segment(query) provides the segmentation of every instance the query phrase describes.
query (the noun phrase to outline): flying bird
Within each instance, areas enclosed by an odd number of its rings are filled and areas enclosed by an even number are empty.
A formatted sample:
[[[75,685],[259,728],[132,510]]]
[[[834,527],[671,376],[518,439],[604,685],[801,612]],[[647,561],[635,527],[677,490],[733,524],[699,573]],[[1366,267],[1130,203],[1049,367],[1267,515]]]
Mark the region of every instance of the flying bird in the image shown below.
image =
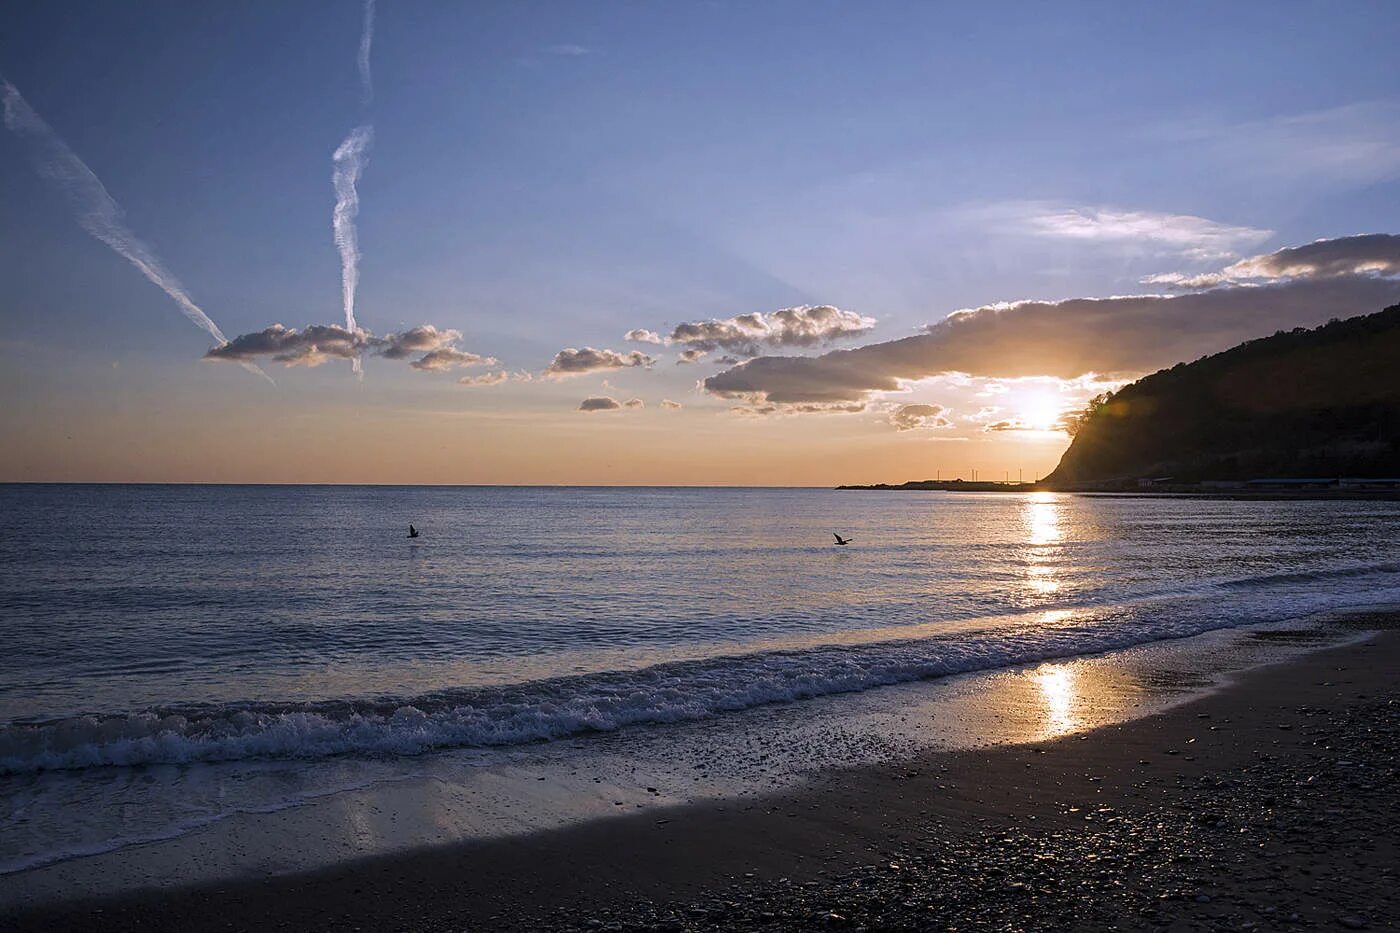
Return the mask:
[[[851,543],[854,539],[848,538],[843,539],[839,534],[833,532],[837,546],[845,546]]]
[[[411,523],[408,527],[408,538],[415,538],[419,537],[419,533]]]

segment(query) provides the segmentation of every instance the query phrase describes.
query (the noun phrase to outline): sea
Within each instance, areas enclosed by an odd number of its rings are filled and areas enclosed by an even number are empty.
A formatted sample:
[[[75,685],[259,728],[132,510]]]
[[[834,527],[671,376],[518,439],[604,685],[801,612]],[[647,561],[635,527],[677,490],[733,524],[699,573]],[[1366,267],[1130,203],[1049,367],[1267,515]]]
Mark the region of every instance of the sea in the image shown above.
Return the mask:
[[[902,686],[1367,606],[1400,604],[1400,502],[1290,501],[804,489],[306,486],[2,485],[0,495],[0,876],[195,831],[233,813],[267,812],[365,781],[428,770],[444,755],[479,763],[520,748],[553,748],[561,758],[584,754],[597,736],[643,734],[662,746],[689,723],[722,729],[770,708],[801,709]]]

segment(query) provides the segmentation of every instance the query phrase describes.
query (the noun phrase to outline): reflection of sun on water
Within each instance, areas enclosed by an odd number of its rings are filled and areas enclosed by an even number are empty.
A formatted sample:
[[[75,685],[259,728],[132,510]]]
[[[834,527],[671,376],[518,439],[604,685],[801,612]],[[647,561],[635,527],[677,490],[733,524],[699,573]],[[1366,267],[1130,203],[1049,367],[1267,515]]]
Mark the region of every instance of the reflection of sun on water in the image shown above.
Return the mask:
[[[1053,493],[1037,492],[1027,497],[1025,504],[1024,519],[1029,531],[1031,544],[1039,545],[1056,543],[1063,537],[1060,526],[1059,509]]]
[[[1040,691],[1045,713],[1045,734],[1048,738],[1073,732],[1079,723],[1072,709],[1075,697],[1073,673],[1067,665],[1043,665],[1035,672],[1034,679]]]
[[[1043,546],[1058,543],[1063,536],[1060,526],[1059,507],[1053,495],[1048,493],[1034,493],[1025,500],[1023,520],[1027,530],[1028,541],[1032,546]],[[1035,592],[1042,595],[1052,594],[1060,588],[1056,578],[1058,571],[1053,550],[1033,547],[1029,551],[1026,568],[1028,585]]]

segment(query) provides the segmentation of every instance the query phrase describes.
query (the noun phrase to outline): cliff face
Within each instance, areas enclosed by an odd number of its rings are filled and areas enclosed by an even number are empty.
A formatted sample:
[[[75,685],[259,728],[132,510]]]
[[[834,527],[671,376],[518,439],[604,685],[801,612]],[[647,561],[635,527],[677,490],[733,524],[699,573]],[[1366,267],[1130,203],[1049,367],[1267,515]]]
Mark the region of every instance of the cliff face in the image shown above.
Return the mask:
[[[1400,304],[1375,314],[1334,322],[1312,330],[1299,329],[1247,342],[1224,352],[1153,374],[1120,390],[1086,416],[1048,483],[1064,486],[1172,476],[1176,481],[1237,480],[1265,477],[1400,477]]]

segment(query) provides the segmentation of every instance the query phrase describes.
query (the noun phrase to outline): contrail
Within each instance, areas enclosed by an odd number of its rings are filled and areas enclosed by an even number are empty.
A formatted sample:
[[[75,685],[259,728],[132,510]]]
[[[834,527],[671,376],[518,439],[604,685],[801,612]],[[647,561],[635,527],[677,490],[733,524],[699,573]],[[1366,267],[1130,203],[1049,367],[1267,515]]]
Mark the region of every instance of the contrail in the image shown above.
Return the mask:
[[[4,121],[7,128],[30,145],[32,160],[39,174],[54,184],[67,198],[80,225],[89,233],[126,259],[177,303],[183,313],[222,345],[229,343],[222,331],[189,296],[182,285],[147,245],[128,228],[122,218],[123,212],[97,177],[44,120],[31,108],[17,89],[5,79],[0,78],[0,88],[3,92]],[[272,382],[256,364],[244,366]]]
[[[364,18],[361,41],[359,49],[358,66],[362,90],[363,105],[368,106],[373,100],[373,90],[370,65],[370,55],[373,36],[375,5],[375,0],[365,0],[364,9]]]
[[[346,327],[352,333],[357,330],[355,315],[355,296],[358,283],[358,265],[360,256],[355,222],[359,208],[357,185],[367,161],[366,152],[373,138],[373,127],[367,124],[355,128],[335,151],[333,158],[333,183],[337,198],[333,216],[334,239],[341,256],[342,268],[342,288]]]
[[[358,266],[360,257],[356,224],[359,207],[357,185],[367,163],[367,151],[373,139],[373,126],[368,123],[354,128],[334,152],[332,181],[336,195],[336,203],[333,214],[333,234],[342,262],[342,291],[346,328],[353,333],[358,329],[355,314],[355,298],[359,276]],[[365,0],[362,33],[357,62],[364,106],[368,107],[373,97],[370,57],[374,25],[375,0]],[[357,357],[352,362],[352,371],[361,375],[361,360]]]

